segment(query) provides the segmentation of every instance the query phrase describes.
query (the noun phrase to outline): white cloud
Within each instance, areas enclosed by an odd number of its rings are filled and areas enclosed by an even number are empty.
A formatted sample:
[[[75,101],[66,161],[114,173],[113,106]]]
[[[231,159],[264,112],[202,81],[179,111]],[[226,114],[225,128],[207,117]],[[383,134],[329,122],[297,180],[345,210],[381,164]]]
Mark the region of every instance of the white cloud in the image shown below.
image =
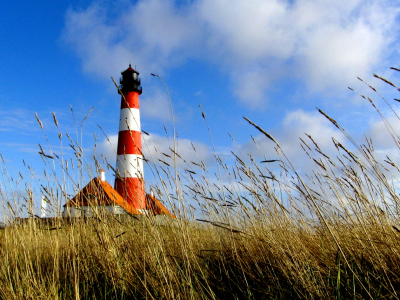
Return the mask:
[[[176,66],[188,59],[198,58],[216,64],[231,76],[233,91],[243,103],[250,103],[250,107],[261,107],[267,98],[266,94],[272,85],[276,85],[285,78],[299,78],[311,93],[326,93],[335,94],[345,90],[345,86],[354,84],[357,76],[365,78],[382,65],[385,60],[396,48],[398,3],[390,1],[376,0],[363,1],[359,0],[320,1],[314,0],[298,0],[293,2],[281,0],[200,0],[178,5],[171,1],[152,0],[148,1],[141,0],[108,17],[106,9],[96,3],[81,11],[71,10],[67,13],[64,40],[71,45],[82,59],[86,71],[109,77],[124,68],[127,60],[135,61],[146,74],[158,69],[162,74],[166,68]],[[242,94],[246,87],[246,97]]]
[[[84,72],[94,73],[103,76],[107,76],[109,79],[110,74],[117,74],[121,66],[126,66],[126,61],[129,57],[129,53],[128,49],[116,41],[118,36],[120,36],[120,31],[117,24],[108,24],[106,10],[95,4],[85,10],[79,11],[69,10],[66,15],[66,26],[63,36],[63,40],[67,43],[73,46],[78,55],[82,58]]]
[[[177,9],[171,1],[149,0],[151,1],[139,1],[136,7],[135,5],[123,16],[121,25],[128,27],[126,42],[131,43],[133,47],[132,52],[137,48],[145,48],[146,52],[150,50],[150,54],[154,56],[147,55],[146,59],[155,60],[162,65],[162,61],[172,60],[175,50],[181,53],[183,49],[191,48],[191,52],[196,48],[193,47],[197,40],[198,30],[195,21],[190,18],[191,13],[189,8]],[[136,42],[138,38],[142,45]]]
[[[107,7],[95,2],[85,10],[75,11],[71,9],[67,12],[65,29],[63,35],[63,40],[73,48],[83,61],[84,71],[108,78],[112,74],[117,74],[126,67],[127,61],[131,61],[138,66],[142,74],[149,74],[155,70],[160,73],[166,67],[172,66],[187,56],[183,55],[184,50],[190,48],[191,54],[196,47],[192,46],[200,39],[196,38],[196,28],[184,12],[180,11],[169,1],[152,0],[150,1],[141,1],[122,10],[111,18],[107,12]]]
[[[400,121],[395,115],[391,114],[388,116],[386,116],[386,123],[381,119],[375,119],[371,120],[369,124],[369,128],[365,134],[367,137],[372,139],[373,143],[375,149],[379,149],[381,152],[390,151],[392,152],[396,150],[398,151],[398,147],[392,137],[390,132],[394,133],[394,138],[399,140],[400,132]]]
[[[141,114],[146,117],[153,119],[155,118],[164,122],[171,122],[172,118],[170,104],[165,90],[152,89],[149,93],[151,95],[147,95],[141,103],[140,108]]]
[[[338,24],[329,24],[314,30],[314,33],[308,35],[308,40],[299,51],[299,59],[303,59],[302,64],[302,69],[307,75],[312,87],[319,91],[335,88],[339,85],[344,89],[347,85],[355,82],[357,76],[369,76],[372,72],[372,68],[376,67],[379,62],[386,43],[383,36],[360,20],[354,24],[347,24],[343,27]]]
[[[313,149],[316,149],[312,142],[305,134],[310,135],[318,145],[322,151],[328,155],[336,156],[336,151],[332,141],[332,137],[344,145],[346,141],[344,135],[331,123],[323,116],[316,112],[306,112],[302,110],[299,110],[288,113],[285,117],[282,123],[281,129],[271,133],[279,144],[287,156],[298,169],[306,172],[313,169],[313,164],[302,149],[300,145],[300,137]],[[257,145],[252,141],[247,142],[240,147],[241,153],[251,154],[255,158],[264,160],[264,156],[268,160],[279,158],[274,148],[275,144],[264,135],[258,135],[255,139]]]
[[[376,173],[372,169],[375,164],[373,160],[367,160],[344,135],[344,134],[323,116],[317,112],[308,112],[300,110],[287,113],[282,122],[280,129],[271,131],[264,127],[275,139],[280,144],[281,148],[300,174],[312,175],[312,170],[316,171],[317,166],[305,153],[301,147],[299,137],[303,139],[310,147],[314,152],[316,157],[324,158],[316,152],[313,143],[305,134],[310,135],[324,153],[340,166],[336,158],[343,154],[348,156],[341,148],[338,152],[332,141],[332,137],[357,156],[360,161],[365,165],[371,174]],[[356,134],[352,137],[354,141],[360,145],[368,145],[365,137],[372,139],[374,151],[374,159],[390,171],[380,168],[388,178],[394,178],[397,182],[400,178],[396,169],[385,162],[388,156],[397,166],[400,166],[400,159],[398,155],[399,148],[391,137],[385,124],[381,119],[373,119],[365,124],[367,129],[364,137]],[[255,137],[255,142],[252,140],[239,146],[239,153],[252,155],[256,162],[262,166],[259,162],[265,159],[269,160],[280,159],[275,149],[275,144],[264,135],[259,135]],[[400,120],[392,113],[385,112],[386,118],[392,129],[399,135],[400,131]],[[273,171],[279,170],[277,162],[266,164]],[[354,162],[350,162],[345,159],[344,163],[352,166],[356,170],[360,169]],[[335,173],[340,174],[340,170],[334,170]],[[309,154],[311,151],[305,147]]]
[[[286,20],[288,9],[288,2],[276,0],[266,1],[253,0],[245,1],[235,0],[231,1],[221,0],[217,1],[211,0],[204,0],[196,2],[197,10],[201,20],[208,28],[213,46],[223,49],[228,54],[228,58],[232,58],[232,54],[236,57],[241,59],[238,64],[265,58],[271,56],[279,58],[287,58],[293,52],[294,40],[293,32],[287,29],[289,26]]]
[[[250,108],[254,108],[263,107],[263,101],[264,103],[266,98],[265,91],[266,89],[271,87],[273,79],[271,75],[265,74],[263,69],[259,67],[254,67],[256,68],[246,70],[241,72],[232,72],[232,80],[235,82],[234,87],[234,92],[237,97],[245,104]]]
[[[113,166],[114,167],[116,163],[118,139],[118,135],[111,135],[99,142],[96,148],[94,153],[99,161],[102,162],[102,157],[106,158],[109,164]]]

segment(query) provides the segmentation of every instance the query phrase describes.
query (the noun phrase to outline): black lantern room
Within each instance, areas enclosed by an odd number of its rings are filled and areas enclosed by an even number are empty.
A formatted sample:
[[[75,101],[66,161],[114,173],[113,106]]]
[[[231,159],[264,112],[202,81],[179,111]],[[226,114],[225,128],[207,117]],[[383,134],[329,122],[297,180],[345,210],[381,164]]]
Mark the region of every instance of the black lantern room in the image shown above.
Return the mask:
[[[132,68],[130,64],[128,69],[122,72],[121,73],[122,76],[120,80],[120,88],[123,94],[124,94],[131,91],[138,92],[139,95],[142,94],[141,80],[139,76],[139,72],[138,72]]]

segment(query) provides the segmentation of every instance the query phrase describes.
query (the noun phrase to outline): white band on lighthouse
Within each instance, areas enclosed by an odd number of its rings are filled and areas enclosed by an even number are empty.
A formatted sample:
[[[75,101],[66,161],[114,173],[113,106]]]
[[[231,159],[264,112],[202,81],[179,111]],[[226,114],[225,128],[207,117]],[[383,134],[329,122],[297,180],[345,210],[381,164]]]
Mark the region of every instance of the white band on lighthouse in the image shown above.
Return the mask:
[[[124,130],[136,131],[140,132],[141,131],[140,126],[140,114],[139,109],[133,108],[125,108],[120,110],[120,116],[119,131],[126,131]],[[129,123],[129,127],[128,129],[128,125]]]
[[[142,155],[130,154],[126,154],[124,155],[118,155],[116,169],[118,174],[123,178],[143,178],[143,160]]]

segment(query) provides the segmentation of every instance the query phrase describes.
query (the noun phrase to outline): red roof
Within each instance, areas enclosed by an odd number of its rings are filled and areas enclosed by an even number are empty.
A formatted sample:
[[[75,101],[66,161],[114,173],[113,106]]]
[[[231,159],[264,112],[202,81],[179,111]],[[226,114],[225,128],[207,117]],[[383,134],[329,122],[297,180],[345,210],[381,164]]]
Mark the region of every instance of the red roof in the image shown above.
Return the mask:
[[[142,214],[137,209],[125,200],[123,198],[108,182],[102,181],[96,177],[89,182],[78,194],[63,206],[88,206],[92,205],[96,206],[101,205],[117,205],[121,206],[124,210],[131,214]],[[151,212],[156,215],[167,215],[176,218],[158,199],[148,194],[146,196],[146,202],[147,210]]]
[[[167,215],[173,218],[176,218],[158,199],[153,196],[152,196],[149,194],[147,194],[146,197],[146,202],[147,210],[149,210],[153,212],[153,214],[158,215]]]
[[[106,205],[118,205],[128,212],[132,214],[141,214],[138,210],[122,198],[122,196],[114,189],[111,186],[108,182],[102,181],[96,177],[89,182],[78,194],[63,206],[73,206]]]
[[[122,75],[128,72],[131,73],[136,72],[134,73],[139,73],[131,67],[131,64],[129,64],[129,68],[122,72],[121,73]]]

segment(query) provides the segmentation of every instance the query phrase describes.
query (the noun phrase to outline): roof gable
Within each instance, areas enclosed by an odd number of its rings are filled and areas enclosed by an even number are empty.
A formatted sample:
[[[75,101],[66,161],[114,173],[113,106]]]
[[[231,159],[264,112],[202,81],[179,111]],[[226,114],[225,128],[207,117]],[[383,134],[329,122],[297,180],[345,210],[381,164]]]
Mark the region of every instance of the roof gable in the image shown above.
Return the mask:
[[[82,190],[78,192],[76,196],[66,203],[64,206],[92,206],[105,205],[103,206],[112,205],[118,205],[120,206],[129,213],[134,214],[140,214],[140,212],[130,204],[125,201],[119,193],[106,181],[102,181],[96,177],[91,180]]]
[[[173,218],[176,218],[158,199],[153,196],[152,196],[149,194],[147,194],[146,197],[146,203],[147,209],[153,212],[153,214],[158,215],[167,215]]]

